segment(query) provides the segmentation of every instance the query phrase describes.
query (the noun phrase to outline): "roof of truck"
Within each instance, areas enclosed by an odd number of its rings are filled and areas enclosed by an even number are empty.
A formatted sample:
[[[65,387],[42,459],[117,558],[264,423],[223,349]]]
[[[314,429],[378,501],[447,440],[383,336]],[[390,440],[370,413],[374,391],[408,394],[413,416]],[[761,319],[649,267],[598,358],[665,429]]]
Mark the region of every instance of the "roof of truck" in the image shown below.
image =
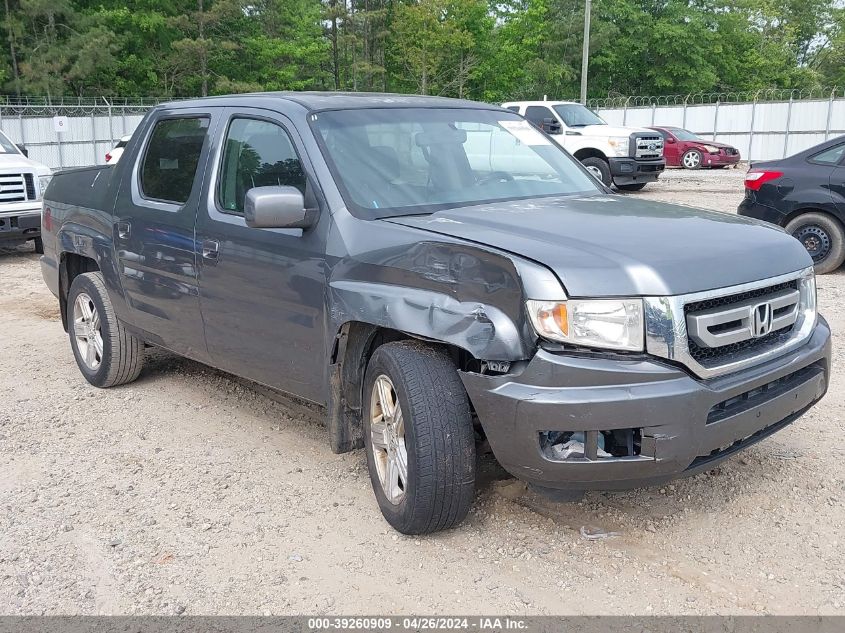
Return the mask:
[[[516,105],[523,106],[541,106],[564,105],[580,105],[576,102],[572,101],[548,100],[537,100],[533,101],[514,101],[503,103],[503,107]]]
[[[498,109],[498,106],[460,99],[432,96],[395,94],[390,93],[344,92],[331,92],[311,91],[305,92],[285,91],[218,96],[171,102],[161,105],[172,108],[217,105],[231,105],[233,101],[254,101],[281,99],[295,103],[310,111],[333,109],[342,109],[400,107],[414,107],[485,108]]]

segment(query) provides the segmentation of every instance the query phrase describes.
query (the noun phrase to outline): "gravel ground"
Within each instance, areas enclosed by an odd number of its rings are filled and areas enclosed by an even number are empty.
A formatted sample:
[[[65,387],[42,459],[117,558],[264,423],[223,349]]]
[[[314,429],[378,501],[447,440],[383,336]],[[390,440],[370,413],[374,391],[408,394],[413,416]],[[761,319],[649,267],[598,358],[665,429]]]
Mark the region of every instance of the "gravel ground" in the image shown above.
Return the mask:
[[[31,245],[0,254],[0,527],[0,612],[6,614],[289,614],[309,613],[710,614],[845,614],[845,490],[841,353],[837,350],[831,390],[824,402],[792,426],[705,474],[663,487],[620,493],[590,493],[581,503],[555,504],[534,495],[485,457],[475,504],[464,526],[431,537],[409,538],[394,533],[381,518],[370,489],[363,451],[333,456],[320,424],[210,368],[164,354],[155,355],[136,384],[104,391],[89,386],[77,371],[54,299],[43,284]],[[668,172],[638,196],[734,211],[741,196],[742,170],[714,172]],[[839,273],[819,279],[821,306],[839,340],[843,321],[835,308],[845,292],[845,275]],[[581,527],[619,533],[611,538],[590,541],[581,536]]]

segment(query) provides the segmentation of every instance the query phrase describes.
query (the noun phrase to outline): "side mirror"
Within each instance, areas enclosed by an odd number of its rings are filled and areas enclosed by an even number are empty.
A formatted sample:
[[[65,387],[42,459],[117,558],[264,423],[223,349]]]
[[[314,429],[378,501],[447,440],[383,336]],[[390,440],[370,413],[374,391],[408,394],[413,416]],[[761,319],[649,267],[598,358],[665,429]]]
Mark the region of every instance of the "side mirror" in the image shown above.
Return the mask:
[[[246,225],[252,228],[296,228],[307,229],[315,223],[318,213],[316,209],[306,209],[303,195],[297,188],[289,186],[264,186],[250,189],[246,195],[244,208]]]
[[[20,144],[16,144],[16,146],[19,150],[23,156],[28,157],[28,151],[25,146],[26,145]]]
[[[554,119],[549,117],[549,118],[543,118],[542,129],[549,134],[560,134],[562,130],[559,122]]]
[[[582,133],[575,131],[571,130],[567,130],[565,133],[566,136],[582,136]]]
[[[676,141],[675,139],[671,137],[667,137],[665,140],[665,142],[669,144],[673,144],[677,142]]]

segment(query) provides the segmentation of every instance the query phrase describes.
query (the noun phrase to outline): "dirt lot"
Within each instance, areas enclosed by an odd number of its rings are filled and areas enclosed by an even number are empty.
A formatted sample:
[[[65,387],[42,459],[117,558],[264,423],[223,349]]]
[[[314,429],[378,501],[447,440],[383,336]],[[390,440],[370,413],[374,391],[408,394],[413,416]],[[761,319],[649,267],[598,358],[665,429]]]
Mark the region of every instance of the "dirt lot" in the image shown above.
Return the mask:
[[[0,254],[0,591],[0,612],[9,614],[238,614],[347,613],[677,614],[702,613],[845,614],[845,492],[842,354],[837,350],[830,393],[819,407],[785,430],[708,473],[667,486],[622,493],[590,493],[582,503],[556,505],[533,495],[486,460],[474,507],[462,528],[424,538],[407,538],[392,532],[381,518],[370,489],[363,452],[333,456],[321,425],[205,366],[157,353],[136,384],[103,392],[89,386],[77,370],[52,297],[42,282],[37,258],[28,246]],[[670,172],[639,195],[733,212],[741,196],[742,170],[692,173]],[[842,350],[843,319],[838,311],[845,288],[845,273],[819,278],[821,304]],[[620,533],[614,538],[592,542],[579,535],[582,525]]]

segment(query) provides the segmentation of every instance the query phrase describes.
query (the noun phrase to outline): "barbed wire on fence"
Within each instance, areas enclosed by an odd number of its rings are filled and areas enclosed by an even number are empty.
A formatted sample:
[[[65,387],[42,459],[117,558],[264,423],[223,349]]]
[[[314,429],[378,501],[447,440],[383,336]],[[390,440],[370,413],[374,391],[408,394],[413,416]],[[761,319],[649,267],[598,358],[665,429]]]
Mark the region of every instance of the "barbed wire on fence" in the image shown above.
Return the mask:
[[[630,96],[614,95],[588,100],[588,105],[595,109],[725,103],[761,102],[820,99],[835,99],[837,95],[845,97],[845,88],[834,87],[799,89],[770,88],[751,91],[702,92],[666,95],[634,95]],[[161,103],[180,99],[171,97],[57,97],[0,95],[0,116],[81,116],[113,113],[142,114],[152,107]]]
[[[602,98],[596,98],[588,100],[588,107],[599,109],[637,107],[683,105],[696,105],[722,103],[740,103],[805,100],[822,99],[835,99],[838,95],[845,96],[845,88],[833,87],[805,89],[785,89],[775,88],[752,91],[735,91],[665,95],[639,96],[610,96]]]
[[[55,97],[21,96],[0,95],[0,116],[30,117],[47,116],[86,116],[112,113],[123,114],[142,114],[155,105],[177,99],[162,97]]]

